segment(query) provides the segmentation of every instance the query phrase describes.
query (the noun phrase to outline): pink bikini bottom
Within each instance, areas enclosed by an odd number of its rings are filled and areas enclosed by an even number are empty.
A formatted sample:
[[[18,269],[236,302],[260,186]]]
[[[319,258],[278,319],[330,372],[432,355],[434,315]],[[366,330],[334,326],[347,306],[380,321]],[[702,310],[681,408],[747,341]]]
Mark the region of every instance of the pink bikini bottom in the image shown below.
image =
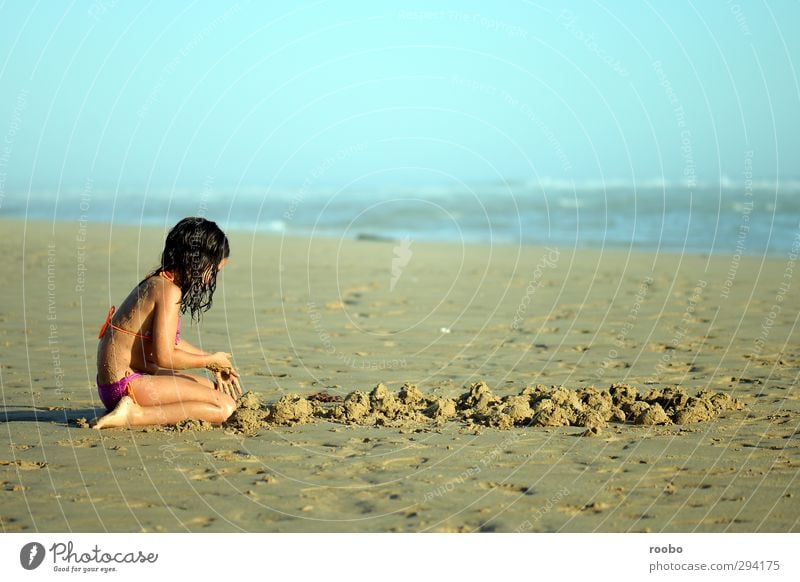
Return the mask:
[[[99,377],[97,380],[98,392],[100,399],[108,411],[113,410],[117,405],[124,395],[128,395],[136,402],[132,389],[129,385],[130,382],[145,374],[138,372],[134,372],[115,382],[108,384],[99,385]]]

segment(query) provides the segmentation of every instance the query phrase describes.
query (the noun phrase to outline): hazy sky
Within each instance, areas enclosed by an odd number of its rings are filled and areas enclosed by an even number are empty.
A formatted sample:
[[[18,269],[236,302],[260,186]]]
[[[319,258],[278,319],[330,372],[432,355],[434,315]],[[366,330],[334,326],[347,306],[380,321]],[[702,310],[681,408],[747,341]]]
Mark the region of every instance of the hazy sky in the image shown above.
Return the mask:
[[[718,180],[721,174],[739,181],[751,150],[754,176],[771,179],[797,177],[800,157],[799,2],[587,2],[583,3],[487,2],[148,2],[98,0],[65,2],[6,1],[0,4],[0,181],[2,192],[79,188],[86,182],[158,189],[197,188],[205,182],[242,187],[366,184],[384,185],[512,180]]]

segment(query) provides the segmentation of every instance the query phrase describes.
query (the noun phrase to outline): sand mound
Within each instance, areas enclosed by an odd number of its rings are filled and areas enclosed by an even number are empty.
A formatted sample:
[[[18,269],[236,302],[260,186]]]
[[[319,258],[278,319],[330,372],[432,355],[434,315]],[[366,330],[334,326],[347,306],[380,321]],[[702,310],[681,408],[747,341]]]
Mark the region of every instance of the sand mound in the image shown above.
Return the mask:
[[[241,409],[258,410],[261,408],[261,401],[259,397],[255,393],[251,392],[247,392],[238,399],[237,404],[237,409]]]
[[[361,391],[356,391],[347,395],[342,404],[335,407],[332,412],[332,417],[341,421],[359,424],[365,422],[370,415],[371,411],[370,400],[369,395]]]
[[[301,396],[293,393],[284,395],[279,401],[268,408],[267,422],[274,424],[287,424],[291,425],[309,422],[314,415],[315,409],[309,401]]]
[[[492,393],[491,389],[482,381],[472,385],[467,393],[462,394],[458,399],[458,409],[466,414],[471,415],[477,413],[486,413],[492,407],[498,403],[500,399]]]
[[[444,422],[456,416],[457,412],[455,401],[451,398],[439,397],[437,396],[426,400],[430,403],[425,409],[423,413],[425,416],[432,419],[438,423]],[[416,416],[419,418],[420,414]]]
[[[247,392],[240,397],[237,402],[237,408],[225,424],[226,428],[230,428],[237,432],[247,435],[253,435],[257,433],[259,429],[263,427],[266,418],[269,412],[262,409],[262,405],[259,397],[254,392]]]
[[[426,395],[413,384],[405,384],[396,394],[383,384],[376,385],[369,393],[357,390],[341,398],[308,399],[297,394],[285,394],[276,403],[265,407],[254,393],[247,393],[240,398],[235,412],[225,424],[226,428],[245,434],[255,434],[259,429],[276,425],[291,425],[323,420],[345,424],[414,428],[454,421],[503,429],[528,426],[554,427],[573,426],[585,428],[583,436],[597,436],[608,423],[624,423],[648,426],[692,423],[712,420],[724,411],[741,409],[743,404],[726,394],[701,391],[691,397],[683,388],[673,387],[653,389],[643,395],[635,387],[624,384],[614,384],[607,391],[587,386],[576,391],[562,386],[529,386],[516,395],[498,397],[485,382],[477,382],[457,398]]]

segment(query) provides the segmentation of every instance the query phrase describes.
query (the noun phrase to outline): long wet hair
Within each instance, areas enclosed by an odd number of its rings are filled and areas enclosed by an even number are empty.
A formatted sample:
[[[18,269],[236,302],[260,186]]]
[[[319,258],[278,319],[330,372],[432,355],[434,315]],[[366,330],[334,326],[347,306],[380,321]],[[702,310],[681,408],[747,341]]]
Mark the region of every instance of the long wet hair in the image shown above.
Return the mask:
[[[176,284],[180,286],[182,292],[180,313],[190,313],[192,320],[199,321],[202,313],[211,308],[215,289],[219,263],[224,259],[229,257],[230,251],[228,239],[216,223],[201,217],[187,217],[178,222],[168,233],[161,259],[161,264],[148,277],[165,272],[172,272]]]

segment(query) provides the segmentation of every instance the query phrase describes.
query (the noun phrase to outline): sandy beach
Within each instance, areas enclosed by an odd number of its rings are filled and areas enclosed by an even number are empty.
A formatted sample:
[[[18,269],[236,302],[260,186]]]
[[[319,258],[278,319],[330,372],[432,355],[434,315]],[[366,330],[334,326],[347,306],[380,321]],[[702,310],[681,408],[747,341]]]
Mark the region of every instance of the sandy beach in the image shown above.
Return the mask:
[[[184,318],[185,337],[205,348],[233,352],[245,388],[267,405],[290,393],[306,396],[322,391],[341,397],[358,390],[370,393],[380,382],[396,394],[407,382],[432,397],[456,398],[480,381],[501,398],[534,386],[602,389],[624,382],[642,393],[670,387],[727,394],[742,405],[707,421],[648,425],[613,421],[590,437],[580,426],[489,426],[456,418],[424,425],[361,425],[320,418],[301,424],[269,424],[251,435],[223,427],[212,430],[88,429],[78,422],[103,412],[94,385],[96,336],[110,304],[117,304],[157,261],[165,230],[80,223],[3,220],[0,386],[3,404],[0,462],[0,523],[4,532],[219,532],[792,532],[800,530],[800,407],[796,389],[800,359],[798,262],[794,253],[769,258],[691,255],[620,250],[412,243],[401,248],[392,241],[297,238],[231,232],[231,261],[220,278],[213,306],[199,329]]]

